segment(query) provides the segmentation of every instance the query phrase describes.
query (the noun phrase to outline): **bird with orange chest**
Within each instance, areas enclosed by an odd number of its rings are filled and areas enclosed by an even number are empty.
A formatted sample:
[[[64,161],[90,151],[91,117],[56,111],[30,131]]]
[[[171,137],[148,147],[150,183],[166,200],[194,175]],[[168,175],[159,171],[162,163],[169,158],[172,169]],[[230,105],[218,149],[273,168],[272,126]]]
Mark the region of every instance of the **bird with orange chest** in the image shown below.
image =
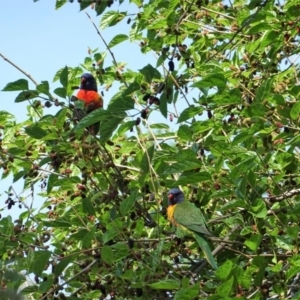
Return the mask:
[[[209,245],[206,240],[205,236],[210,236],[212,235],[207,228],[206,222],[201,210],[197,208],[194,204],[184,199],[184,193],[178,188],[171,188],[168,193],[168,201],[167,216],[169,221],[176,227],[177,234],[180,238],[186,235],[192,235],[195,239],[202,250],[205,257],[210,264],[214,269],[218,268],[217,264],[213,256]]]
[[[92,74],[88,73],[84,73],[81,77],[81,81],[80,88],[76,96],[77,100],[84,101],[84,109],[74,107],[73,117],[79,121],[85,116],[95,110],[99,108],[103,108],[103,99],[98,92],[96,80]],[[100,122],[97,122],[89,127],[90,133],[94,135],[98,133],[100,128]]]

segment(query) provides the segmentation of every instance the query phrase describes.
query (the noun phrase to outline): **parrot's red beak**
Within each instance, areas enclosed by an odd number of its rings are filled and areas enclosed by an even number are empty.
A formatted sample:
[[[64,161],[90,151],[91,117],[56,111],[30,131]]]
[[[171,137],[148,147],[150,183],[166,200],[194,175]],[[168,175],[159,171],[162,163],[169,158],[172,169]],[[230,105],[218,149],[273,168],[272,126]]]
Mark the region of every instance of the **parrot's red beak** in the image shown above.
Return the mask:
[[[81,83],[82,83],[86,82],[86,78],[84,77],[81,78]]]

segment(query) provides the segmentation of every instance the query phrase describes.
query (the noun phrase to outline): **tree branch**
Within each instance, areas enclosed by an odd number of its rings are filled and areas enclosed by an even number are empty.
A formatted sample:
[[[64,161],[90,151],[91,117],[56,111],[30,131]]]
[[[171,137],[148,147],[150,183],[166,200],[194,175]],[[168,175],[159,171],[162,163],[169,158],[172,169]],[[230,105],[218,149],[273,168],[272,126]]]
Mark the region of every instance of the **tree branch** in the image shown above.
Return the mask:
[[[0,52],[0,56],[6,61],[22,73],[28,78],[37,86],[38,84],[32,77],[31,75],[26,72],[10,60],[1,53]]]

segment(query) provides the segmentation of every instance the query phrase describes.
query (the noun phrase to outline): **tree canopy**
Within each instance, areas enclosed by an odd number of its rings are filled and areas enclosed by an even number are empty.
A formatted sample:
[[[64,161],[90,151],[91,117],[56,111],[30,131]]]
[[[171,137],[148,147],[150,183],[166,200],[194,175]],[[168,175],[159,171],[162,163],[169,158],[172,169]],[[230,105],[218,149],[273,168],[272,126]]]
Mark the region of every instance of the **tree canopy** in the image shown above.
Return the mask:
[[[36,82],[27,74],[1,88],[4,92],[19,91],[14,104],[26,101],[28,105],[28,119],[20,124],[9,112],[0,111],[0,162],[2,179],[12,177],[12,185],[7,189],[6,210],[20,210],[19,218],[15,221],[10,215],[0,218],[1,284],[5,293],[17,291],[25,279],[21,274],[32,276],[36,284],[23,289],[21,293],[29,299],[243,299],[299,299],[300,257],[298,250],[300,222],[299,133],[300,91],[299,69],[300,5],[299,0],[280,1],[240,0],[159,0],[79,1],[56,0],[56,9],[72,1],[83,11],[92,5],[94,16],[89,15],[92,30],[96,30],[105,50],[92,49],[79,66],[63,66],[53,77],[61,85],[53,90],[47,79]],[[219,267],[215,272],[206,262],[194,238],[177,239],[166,215],[167,190],[178,186],[184,191],[186,199],[201,209],[214,236],[209,240]],[[96,77],[107,106],[94,111],[77,123],[72,119],[72,95],[81,75],[88,71]],[[143,60],[138,71],[119,61],[113,48],[129,42],[143,54],[154,53],[156,64]],[[26,192],[37,190],[43,202],[40,208],[26,206]],[[109,41],[103,38],[101,31],[123,23],[121,31]],[[89,125],[101,121],[99,136],[94,136],[85,130]],[[14,183],[24,182],[24,194],[15,194]],[[105,98],[105,90],[116,90],[112,99]],[[135,6],[135,12],[125,10],[128,2]],[[48,113],[51,105],[57,108],[56,114]],[[35,88],[28,87],[31,80]]]

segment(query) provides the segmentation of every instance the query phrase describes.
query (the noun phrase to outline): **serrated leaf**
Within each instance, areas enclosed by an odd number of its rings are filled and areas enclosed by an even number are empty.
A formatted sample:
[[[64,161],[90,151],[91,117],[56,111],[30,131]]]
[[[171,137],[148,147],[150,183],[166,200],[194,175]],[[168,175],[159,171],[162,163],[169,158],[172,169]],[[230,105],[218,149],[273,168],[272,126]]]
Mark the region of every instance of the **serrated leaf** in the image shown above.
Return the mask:
[[[188,300],[197,298],[199,295],[199,284],[195,284],[194,286],[187,288],[182,289],[177,292],[176,293],[174,299],[175,300]]]
[[[227,299],[233,287],[234,277],[232,276],[231,278],[217,287],[217,294],[223,299]]]
[[[273,84],[273,79],[267,79],[266,81],[262,83],[258,89],[257,89],[255,98],[254,102],[260,102],[264,101],[268,94],[269,94]]]
[[[48,178],[47,185],[47,194],[49,194],[54,186],[55,186],[55,182],[57,181],[58,177],[59,176],[53,173],[52,172]]]
[[[144,173],[148,173],[150,168],[154,152],[154,144],[147,149],[146,150],[143,155],[140,164],[141,169]]]
[[[200,106],[191,106],[183,110],[183,111],[180,115],[178,119],[177,123],[180,123],[185,121],[203,112],[204,110],[204,108]]]
[[[54,92],[56,95],[62,98],[66,98],[67,94],[67,90],[66,89],[62,87],[59,87],[55,89]]]
[[[134,204],[137,199],[138,195],[138,190],[133,190],[130,195],[125,199],[121,202],[120,207],[120,212],[122,216],[123,216],[127,215],[129,211],[130,211]]]
[[[28,90],[28,81],[24,79],[19,79],[19,80],[12,82],[8,83],[2,90],[3,91],[15,91],[24,90]]]
[[[169,279],[165,279],[167,280],[162,280],[158,282],[150,284],[148,284],[148,286],[154,289],[163,290],[171,290],[180,288],[180,282],[175,280]]]
[[[25,132],[30,136],[36,139],[41,139],[49,133],[45,130],[41,128],[39,124],[33,124],[31,125],[30,125],[25,128]]]
[[[108,119],[107,117],[101,124],[100,129],[100,142],[103,143],[107,141],[112,135],[119,125],[124,119],[126,116],[126,114],[124,113],[118,113],[118,115],[110,115],[112,116]]]
[[[26,90],[28,91],[23,91],[19,93],[17,97],[15,98],[15,102],[18,103],[31,99],[35,98],[40,94],[35,90]]]
[[[75,258],[75,256],[71,256],[73,255],[69,256],[65,258],[64,258],[55,266],[54,270],[54,274],[57,276],[61,275],[62,273],[69,264],[72,263]]]
[[[226,262],[221,265],[215,272],[215,274],[220,280],[224,281],[230,276],[232,269],[234,265],[231,260],[226,260]]]
[[[300,101],[297,101],[293,106],[290,112],[290,115],[293,120],[295,120],[299,117],[300,109]]]
[[[47,95],[49,94],[49,85],[48,81],[42,81],[42,83],[36,86],[36,89],[41,93],[43,93]]]
[[[107,108],[107,112],[108,110],[111,114],[115,114],[119,112],[124,112],[126,111],[134,108],[134,101],[130,96],[126,96],[127,92],[126,89],[124,93],[121,92],[114,95],[111,99]],[[137,86],[132,86],[133,89],[137,88]]]
[[[90,198],[86,198],[82,199],[82,204],[83,212],[87,215],[91,216],[95,216],[96,214],[96,212],[95,207],[94,207]]]
[[[32,273],[37,274],[35,275],[40,276],[44,270],[46,266],[49,262],[49,260],[51,256],[51,252],[46,250],[42,251],[34,251],[32,252],[33,258],[32,256],[30,265],[29,269],[29,272]]]
[[[109,42],[108,47],[111,48],[124,41],[128,40],[129,37],[127,35],[123,34],[118,34],[120,35],[117,35]]]
[[[114,261],[113,254],[113,252],[110,246],[104,245],[101,250],[101,259],[106,263],[110,265],[112,265]]]
[[[221,92],[226,86],[226,79],[222,73],[216,73],[214,74],[210,74],[208,75],[198,82],[197,82],[191,85],[193,86],[191,87],[206,88],[218,87]]]
[[[258,248],[260,244],[262,237],[260,234],[253,234],[250,238],[245,241],[244,244],[251,250],[255,252]]]
[[[68,76],[69,70],[68,72],[68,68],[67,66],[63,69],[62,70],[62,71],[60,75],[60,82],[65,89],[67,89],[68,83]]]
[[[64,219],[58,219],[54,221],[43,221],[44,226],[48,227],[59,228],[69,228],[73,225],[70,222]]]
[[[211,176],[210,173],[206,172],[200,172],[196,173],[188,175],[181,175],[177,181],[176,182],[176,186],[191,184],[196,184],[200,182],[211,180]]]
[[[159,71],[151,65],[149,64],[143,68],[138,71],[142,74],[143,74],[144,78],[147,83],[151,83],[154,78],[156,79],[160,79],[161,77],[161,75]]]
[[[55,8],[56,10],[63,6],[66,2],[67,4],[67,0],[56,0]]]
[[[102,30],[110,26],[113,26],[122,20],[126,15],[126,13],[121,13],[117,11],[108,11],[108,12],[104,14],[100,22],[100,29]]]
[[[83,249],[87,249],[91,248],[92,242],[93,238],[94,240],[95,232],[95,227],[93,227],[93,229],[89,231],[88,232],[83,238],[82,241],[82,247]]]

